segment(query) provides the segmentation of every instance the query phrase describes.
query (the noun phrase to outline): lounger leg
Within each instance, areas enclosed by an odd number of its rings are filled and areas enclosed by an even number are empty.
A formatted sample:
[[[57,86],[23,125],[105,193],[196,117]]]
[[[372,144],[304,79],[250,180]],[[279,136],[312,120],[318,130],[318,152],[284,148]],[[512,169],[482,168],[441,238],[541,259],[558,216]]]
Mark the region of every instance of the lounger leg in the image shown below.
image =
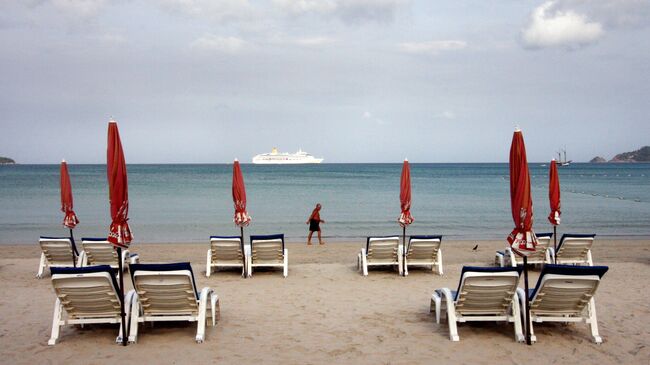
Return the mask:
[[[361,251],[361,257],[362,263],[361,261],[362,267],[362,272],[363,276],[367,276],[368,275],[368,271],[367,258],[366,253],[364,248],[362,248]]]
[[[594,298],[592,297],[590,300],[587,308],[589,317],[588,321],[593,339],[596,344],[602,344],[602,338],[599,333],[597,322],[597,317]]]
[[[457,317],[455,311],[454,299],[451,294],[450,290],[446,288],[443,288],[442,291],[445,298],[446,309],[447,317],[449,328],[449,332],[450,340],[455,342],[459,341],[459,337],[457,327]]]
[[[208,301],[208,297],[212,295],[213,291],[210,288],[206,287],[202,289],[199,300],[199,313],[197,322],[197,333],[195,338],[197,343],[201,343],[205,340],[206,317]]]
[[[549,249],[547,249],[545,253],[545,263],[548,264],[552,264],[553,262],[551,256],[551,250]]]
[[[514,323],[515,337],[516,342],[525,342],[525,337],[523,333],[522,323],[521,318],[521,311],[519,298],[516,292],[513,297],[512,304],[512,315]]]
[[[284,264],[283,262],[284,269],[283,276],[286,278],[288,275],[288,249],[284,249]]]
[[[55,303],[53,317],[51,335],[51,337],[48,342],[48,345],[55,345],[59,337],[60,331],[62,312],[63,308],[61,303],[59,299],[57,298]]]
[[[46,265],[46,257],[44,253],[41,253],[41,256],[38,270],[37,275],[36,277],[40,279],[41,278],[43,277],[43,273]]]
[[[130,254],[128,250],[122,250],[122,257],[121,257],[123,265],[123,271],[127,271],[129,266],[129,263],[128,258]]]
[[[408,259],[403,259],[403,274],[404,276],[408,276]]]
[[[517,267],[517,263],[515,255],[513,251],[512,250],[508,250],[509,255],[510,265],[513,267]]]
[[[402,245],[398,245],[398,252],[397,250],[398,256],[398,267],[399,275],[402,276],[404,271],[403,264],[403,249]]]
[[[211,249],[208,249],[207,253],[206,266],[206,277],[210,277],[211,273],[211,258],[212,254],[211,253]]]
[[[138,333],[139,319],[141,312],[141,306],[137,292],[134,292],[131,299],[131,307],[130,326],[129,330],[128,339],[129,343],[136,343],[137,341]]]
[[[440,318],[441,304],[442,304],[440,296],[436,293],[435,292],[432,296],[431,302],[430,311],[433,311],[435,309],[436,323],[439,324],[440,322]]]
[[[250,256],[248,256],[247,261],[248,268],[247,270],[247,274],[249,278],[252,277],[253,273],[252,264],[252,257]]]
[[[442,260],[443,258],[441,249],[438,250],[437,261],[438,269],[438,273],[441,277],[443,275],[443,271]]]
[[[216,293],[212,293],[211,298],[212,323],[213,326],[216,326],[217,321],[221,320],[220,313],[220,303],[218,295]]]
[[[593,266],[593,261],[590,249],[588,252],[587,250],[587,262],[589,266]]]

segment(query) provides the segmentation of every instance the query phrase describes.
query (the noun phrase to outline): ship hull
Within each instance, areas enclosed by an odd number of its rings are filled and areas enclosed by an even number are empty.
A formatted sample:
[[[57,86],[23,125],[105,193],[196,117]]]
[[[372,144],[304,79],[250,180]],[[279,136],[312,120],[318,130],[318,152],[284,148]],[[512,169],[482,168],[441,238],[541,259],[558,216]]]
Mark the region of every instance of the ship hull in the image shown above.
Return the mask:
[[[278,165],[283,164],[281,165],[288,164],[320,164],[324,159],[316,159],[318,158],[301,160],[297,159],[269,159],[253,158],[252,163],[255,164],[267,164]]]

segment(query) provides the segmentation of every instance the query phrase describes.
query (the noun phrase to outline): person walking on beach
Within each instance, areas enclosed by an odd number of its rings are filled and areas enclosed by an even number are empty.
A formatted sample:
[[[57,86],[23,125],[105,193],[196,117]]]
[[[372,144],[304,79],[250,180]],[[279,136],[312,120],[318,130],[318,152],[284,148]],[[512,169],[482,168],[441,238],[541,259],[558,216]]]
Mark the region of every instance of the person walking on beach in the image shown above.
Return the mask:
[[[307,240],[307,244],[312,246],[311,239],[314,231],[318,232],[317,234],[320,246],[324,244],[322,240],[321,235],[320,223],[325,223],[325,221],[320,218],[321,203],[318,203],[307,220],[306,224],[309,224],[309,234]]]

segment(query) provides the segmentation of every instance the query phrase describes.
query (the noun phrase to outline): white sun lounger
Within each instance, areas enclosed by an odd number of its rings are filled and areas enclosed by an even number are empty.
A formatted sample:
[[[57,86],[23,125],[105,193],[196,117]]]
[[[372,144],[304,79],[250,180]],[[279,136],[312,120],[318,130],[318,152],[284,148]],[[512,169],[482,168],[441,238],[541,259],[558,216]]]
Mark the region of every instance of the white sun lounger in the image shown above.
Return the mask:
[[[529,265],[541,265],[549,263],[553,263],[553,251],[551,243],[552,233],[541,233],[536,234],[537,240],[536,252],[527,257],[527,261]],[[497,251],[495,257],[495,263],[502,267],[507,266],[512,266],[523,265],[523,257],[516,254],[514,252],[510,247],[506,247],[504,251]]]
[[[556,264],[568,264],[593,266],[593,261],[591,252],[591,248],[594,242],[595,234],[564,234],[559,243],[557,248],[557,252],[553,252],[556,258]]]
[[[114,269],[119,269],[119,263],[116,249],[114,247],[106,238],[82,238],[81,244],[82,248],[82,251],[79,256],[78,266],[83,267],[88,266],[105,265],[109,265]],[[123,271],[128,270],[130,264],[137,263],[139,262],[139,257],[137,254],[131,253],[126,249],[122,249],[122,255]]]
[[[248,266],[248,258],[245,252],[240,236],[210,236],[210,248],[207,252],[206,271],[206,277],[210,277],[213,268],[224,267],[241,267],[243,276],[245,272],[245,262]]]
[[[403,272],[406,277],[408,274],[408,266],[431,266],[432,271],[437,271],[438,275],[443,275],[442,258],[442,251],[440,247],[442,238],[442,236],[410,236],[406,250],[406,254]]]
[[[105,323],[119,324],[119,332],[115,342],[121,343],[123,334],[121,322],[119,289],[113,269],[107,265],[78,268],[72,268],[52,267],[52,284],[57,297],[54,308],[52,330],[48,345],[55,345],[60,335],[60,326]],[[125,308],[129,307],[132,293],[125,295]],[[127,313],[126,321],[128,325],[128,313]]]
[[[272,235],[250,235],[251,248],[251,252],[249,260],[248,275],[252,277],[253,268],[258,267],[283,267],[283,277],[288,277],[288,251],[285,247],[284,242],[284,234],[276,234]]]
[[[533,331],[533,323],[550,322],[583,322],[589,325],[592,337],[595,343],[603,343],[598,331],[597,319],[594,296],[602,277],[608,270],[608,266],[586,266],[556,265],[548,264],[543,268],[535,288],[529,290],[531,341],[537,341]],[[521,287],[518,291],[522,309],[525,302],[525,292]]]
[[[42,278],[46,267],[74,267],[77,260],[78,253],[76,248],[69,237],[46,237],[42,236],[39,240],[39,244],[42,252],[36,278]]]
[[[460,341],[457,329],[457,323],[473,321],[502,321],[514,323],[515,340],[519,342],[524,341],[518,296],[516,291],[521,271],[518,267],[493,268],[479,267],[463,267],[460,281],[457,291],[452,291],[447,288],[438,289],[432,294],[430,310],[436,314],[436,322],[440,324],[440,313],[442,308],[446,311],[449,328],[450,341]]]
[[[368,266],[397,266],[400,275],[402,275],[403,266],[402,265],[402,246],[400,243],[400,238],[397,236],[388,236],[384,237],[367,237],[367,243],[365,248],[361,248],[357,261],[357,269],[362,272],[363,276],[368,276]]]
[[[195,339],[197,343],[202,343],[205,338],[205,330],[209,314],[213,327],[219,318],[219,297],[208,287],[204,287],[199,294],[197,290],[190,262],[183,263],[159,264],[131,264],[131,274],[135,292],[133,296],[131,307],[131,320],[128,341],[134,343],[138,340],[138,328],[140,323],[162,321],[182,321],[197,322],[197,331]]]

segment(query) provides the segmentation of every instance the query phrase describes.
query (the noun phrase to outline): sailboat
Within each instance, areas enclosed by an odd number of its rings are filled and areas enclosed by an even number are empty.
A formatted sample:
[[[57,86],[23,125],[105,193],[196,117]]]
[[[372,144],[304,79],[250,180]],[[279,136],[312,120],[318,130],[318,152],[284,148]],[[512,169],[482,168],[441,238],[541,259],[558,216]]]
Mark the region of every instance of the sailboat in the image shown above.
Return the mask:
[[[557,158],[556,163],[558,166],[568,166],[571,164],[572,160],[567,160],[566,153],[566,148],[558,150],[557,152],[558,156],[558,160]]]

